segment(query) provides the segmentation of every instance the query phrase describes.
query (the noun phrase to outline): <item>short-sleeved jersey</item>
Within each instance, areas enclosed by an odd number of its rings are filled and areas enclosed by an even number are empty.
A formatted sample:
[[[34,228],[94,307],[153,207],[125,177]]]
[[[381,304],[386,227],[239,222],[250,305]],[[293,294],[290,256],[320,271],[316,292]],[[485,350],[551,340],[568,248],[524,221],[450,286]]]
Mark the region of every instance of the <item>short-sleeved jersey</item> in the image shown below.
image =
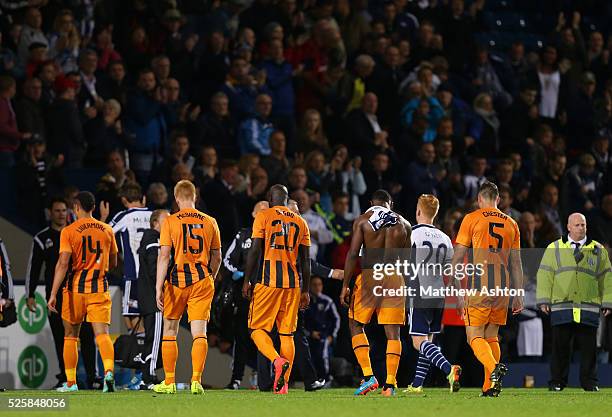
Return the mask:
[[[431,288],[440,289],[444,286],[443,277],[443,272],[445,269],[445,265],[449,264],[453,256],[453,248],[451,240],[446,234],[432,225],[428,224],[417,224],[412,227],[411,239],[412,241],[413,258],[418,268],[417,277],[420,287],[424,289]]]
[[[161,227],[160,240],[160,246],[171,246],[173,251],[174,263],[170,273],[170,280],[171,284],[180,288],[184,288],[206,278],[212,278],[210,267],[210,250],[220,250],[221,245],[219,228],[215,219],[195,209],[183,209],[166,218]]]
[[[475,274],[472,278],[471,288],[494,287],[506,288],[510,284],[509,267],[509,257],[511,251],[520,249],[520,232],[517,224],[513,219],[496,208],[486,208],[474,211],[465,216],[456,239],[456,243],[472,249],[470,260],[474,265],[483,264],[484,275]]]
[[[123,255],[124,277],[127,280],[136,280],[138,277],[139,263],[139,257],[137,252],[140,246],[140,242],[144,231],[150,228],[149,220],[152,212],[146,208],[131,208],[118,213],[109,223],[113,230],[118,236],[121,242],[122,254]]]
[[[71,269],[68,275],[67,290],[82,293],[96,293],[108,291],[108,283],[106,277],[108,271],[110,254],[117,254],[117,244],[111,226],[92,218],[83,218],[77,220],[62,230],[60,236],[60,253],[71,253]]]
[[[283,206],[275,206],[261,211],[256,215],[253,225],[252,238],[264,239],[264,250],[263,269],[260,282],[264,285],[276,288],[295,288],[300,286],[300,279],[297,266],[298,250],[300,245],[310,247],[310,233],[306,222],[302,217]]]

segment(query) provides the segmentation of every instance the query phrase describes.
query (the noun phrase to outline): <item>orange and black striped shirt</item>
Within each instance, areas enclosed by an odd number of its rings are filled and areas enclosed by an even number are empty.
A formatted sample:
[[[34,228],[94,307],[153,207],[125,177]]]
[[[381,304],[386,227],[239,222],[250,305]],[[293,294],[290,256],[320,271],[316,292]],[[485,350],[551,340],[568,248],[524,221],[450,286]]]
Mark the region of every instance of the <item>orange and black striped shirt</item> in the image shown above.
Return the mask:
[[[211,250],[221,249],[219,228],[215,219],[195,209],[183,209],[166,218],[161,228],[160,239],[160,246],[171,246],[173,250],[174,264],[170,273],[170,280],[171,284],[180,288],[185,288],[205,278],[213,279],[209,266]]]
[[[482,265],[483,274],[475,273],[471,278],[469,287],[478,289],[485,287],[492,289],[497,287],[502,288],[508,288],[510,284],[509,261],[510,251],[520,250],[520,233],[517,223],[511,218],[496,208],[485,208],[476,210],[466,215],[462,222],[456,239],[456,243],[470,248],[471,253],[468,254],[469,262],[475,265]]]
[[[60,236],[60,253],[71,253],[72,262],[68,278],[67,290],[82,293],[94,293],[105,292],[109,289],[106,277],[108,271],[110,254],[117,254],[117,245],[112,229],[109,225],[92,218],[82,218],[69,225],[62,230]]]
[[[252,238],[259,238],[264,240],[264,253],[263,272],[261,278],[261,283],[267,286],[277,288],[295,288],[300,286],[300,280],[297,267],[298,249],[300,245],[310,247],[310,234],[307,224],[304,219],[284,206],[275,206],[257,213],[253,225]]]

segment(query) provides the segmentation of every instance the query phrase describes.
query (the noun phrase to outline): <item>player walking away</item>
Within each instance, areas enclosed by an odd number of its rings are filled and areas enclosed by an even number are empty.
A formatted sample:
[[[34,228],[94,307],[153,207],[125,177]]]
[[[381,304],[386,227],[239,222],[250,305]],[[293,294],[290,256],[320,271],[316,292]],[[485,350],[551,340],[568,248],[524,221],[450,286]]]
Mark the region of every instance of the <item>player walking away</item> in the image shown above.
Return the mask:
[[[121,254],[123,261],[123,285],[122,312],[128,330],[132,330],[136,326],[140,327],[136,331],[142,333],[144,329],[141,319],[141,314],[138,302],[138,282],[139,260],[138,251],[144,231],[148,229],[150,218],[152,212],[145,207],[145,199],[140,185],[133,183],[123,185],[118,193],[123,205],[126,209],[116,214],[109,223],[120,242]],[[139,389],[143,379],[142,372],[138,369],[127,388],[134,390]],[[106,217],[107,211],[101,209],[101,220]]]
[[[497,288],[507,288],[509,279],[515,289],[522,288],[522,269],[519,251],[520,247],[519,229],[516,222],[497,208],[499,200],[499,192],[496,184],[486,181],[480,187],[478,194],[478,209],[466,215],[462,222],[457,238],[452,264],[455,272],[457,264],[463,263],[469,247],[472,251],[473,266],[484,265],[484,275],[474,274],[468,283],[468,287],[476,290],[480,293],[482,288],[490,290]],[[506,296],[489,296],[485,294],[463,298],[458,296],[457,308],[461,309],[466,326],[467,339],[476,357],[484,366],[485,377],[482,396],[498,396],[501,390],[503,377],[507,372],[506,364],[500,363],[501,352],[498,337],[499,326],[505,325],[509,300]],[[523,298],[514,296],[512,306],[512,313],[517,314],[523,309]],[[455,287],[461,287],[456,282]]]
[[[214,281],[217,276],[221,262],[221,246],[219,229],[215,219],[195,209],[196,191],[194,184],[188,180],[181,180],[174,186],[174,195],[179,211],[166,218],[162,225],[160,236],[160,250],[157,267],[156,292],[157,307],[163,312],[164,324],[162,343],[162,356],[165,380],[153,387],[153,391],[159,393],[176,394],[175,371],[178,354],[178,348],[176,340],[180,320],[186,309],[187,310],[193,341],[191,353],[192,367],[191,390],[192,394],[204,394],[201,379],[208,350],[207,335],[207,323],[210,317],[210,310],[214,292]],[[174,257],[174,264],[167,281],[166,277],[172,249]]]
[[[139,268],[139,260],[138,251],[143,234],[149,227],[151,212],[145,205],[145,197],[139,184],[130,183],[123,186],[119,192],[119,196],[125,209],[115,215],[109,223],[120,241],[121,253],[123,261],[124,292],[122,302],[122,313],[125,318],[128,329],[132,329],[136,323],[140,314],[138,303],[137,281]],[[108,203],[102,203],[100,220],[105,221],[108,215]]]
[[[305,309],[309,303],[310,269],[309,255],[310,237],[308,226],[302,218],[287,208],[288,192],[285,186],[277,184],[270,188],[270,208],[257,213],[253,224],[252,245],[248,255],[245,281],[243,288],[243,295],[251,300],[249,315],[249,327],[252,338],[259,351],[273,363],[275,373],[273,387],[275,394],[288,394],[288,383],[295,354],[294,335],[297,326],[298,308]],[[276,324],[280,340],[280,355],[276,350],[269,335]],[[256,281],[259,274],[256,270],[263,253],[263,267],[260,280],[251,289],[251,280]],[[299,269],[301,273],[301,287],[300,278]]]
[[[70,267],[67,285],[63,288],[62,316],[65,332],[63,354],[67,382],[57,390],[61,392],[71,392],[78,391],[76,380],[76,370],[78,359],[78,337],[81,325],[85,317],[92,326],[105,370],[103,392],[114,392],[114,347],[109,335],[109,327],[111,315],[111,302],[106,275],[109,269],[115,267],[117,262],[117,246],[113,232],[110,226],[93,218],[92,213],[95,207],[95,197],[89,192],[79,192],[75,199],[74,210],[78,220],[61,230],[59,257],[55,270],[54,280],[48,302],[49,311],[56,313],[57,294]]]
[[[55,269],[60,253],[60,235],[62,230],[67,224],[67,203],[62,199],[54,197],[49,204],[50,224],[34,236],[26,274],[25,287],[28,309],[35,313],[37,308],[35,295],[41,271],[44,266],[44,283],[46,300],[50,296],[54,278]],[[87,387],[95,389],[102,386],[102,379],[98,379],[96,373],[96,360],[97,356],[95,346],[94,335],[91,323],[86,322],[81,325],[79,337],[81,342],[81,352],[87,376]],[[56,314],[49,314],[48,318],[55,346],[60,372],[56,375],[58,382],[54,388],[60,387],[67,381],[64,372],[63,352],[64,336],[64,324],[60,315]],[[62,310],[62,292],[58,290],[56,305],[58,311]]]
[[[342,305],[349,307],[349,326],[351,331],[353,348],[364,377],[354,395],[364,395],[377,389],[379,385],[373,374],[369,353],[369,343],[363,327],[370,322],[372,315],[376,312],[379,324],[383,325],[387,339],[386,359],[387,375],[382,393],[385,397],[395,395],[396,377],[401,355],[400,326],[405,324],[405,301],[403,297],[396,303],[390,304],[364,289],[367,280],[361,277],[367,272],[368,266],[362,264],[362,273],[356,278],[352,294],[349,288],[349,283],[355,270],[356,260],[362,247],[369,250],[378,249],[408,248],[411,242],[411,224],[392,209],[392,198],[386,190],[378,190],[372,195],[371,206],[367,211],[356,219],[353,226],[353,235],[349,251],[345,262],[344,281],[340,299]]]
[[[423,384],[432,363],[446,375],[449,382],[450,392],[456,392],[460,389],[459,379],[461,372],[461,367],[457,365],[451,365],[442,353],[439,347],[433,343],[433,336],[441,331],[442,318],[444,306],[444,297],[434,298],[424,298],[418,290],[415,297],[412,301],[416,307],[410,307],[409,316],[409,331],[414,347],[419,353],[415,376],[412,382],[404,392],[409,393],[421,393],[423,389]],[[416,278],[419,288],[439,289],[444,287],[443,276],[432,266],[443,266],[449,264],[453,255],[453,249],[451,240],[446,234],[435,227],[433,223],[439,209],[439,201],[435,196],[424,194],[419,197],[417,205],[416,216],[417,224],[413,226],[411,236],[415,262],[417,266],[422,265]]]

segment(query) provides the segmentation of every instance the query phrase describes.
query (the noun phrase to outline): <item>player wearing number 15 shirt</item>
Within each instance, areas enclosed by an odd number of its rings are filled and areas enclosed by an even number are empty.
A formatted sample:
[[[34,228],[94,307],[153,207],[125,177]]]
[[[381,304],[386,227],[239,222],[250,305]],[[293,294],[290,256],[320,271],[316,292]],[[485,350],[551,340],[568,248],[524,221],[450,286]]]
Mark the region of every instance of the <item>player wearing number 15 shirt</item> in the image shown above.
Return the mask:
[[[67,382],[57,390],[64,392],[77,391],[76,378],[76,370],[78,358],[77,346],[81,323],[86,319],[92,324],[96,341],[105,367],[104,392],[114,391],[114,351],[112,342],[109,336],[109,327],[111,315],[111,303],[106,275],[109,268],[115,267],[117,259],[117,246],[111,226],[92,218],[92,213],[95,207],[95,197],[89,192],[81,192],[76,196],[73,209],[78,219],[62,230],[60,236],[59,258],[56,266],[52,288],[48,303],[49,310],[56,313],[57,294],[69,269],[68,281],[63,290],[63,299],[61,313],[65,330],[63,353]]]
[[[520,257],[520,236],[518,226],[514,220],[500,211],[497,207],[499,200],[499,192],[496,184],[486,181],[480,187],[478,195],[478,209],[465,216],[457,236],[455,251],[452,262],[455,272],[457,264],[461,264],[467,254],[474,267],[481,266],[482,273],[476,273],[468,280],[468,287],[478,291],[478,293],[465,299],[458,297],[458,308],[462,308],[468,341],[477,359],[483,364],[485,372],[485,380],[482,391],[484,396],[498,396],[501,390],[501,381],[507,370],[506,366],[499,362],[501,354],[498,336],[499,326],[505,325],[509,300],[508,296],[484,294],[483,288],[489,291],[511,288],[522,289],[522,269]],[[522,310],[523,302],[522,297],[513,297],[512,314],[517,314]]]
[[[169,217],[162,223],[160,235],[160,252],[158,257],[156,283],[156,299],[158,307],[163,313],[164,321],[162,343],[162,356],[165,375],[164,381],[153,388],[156,393],[176,394],[175,372],[178,350],[176,339],[180,320],[186,309],[193,339],[191,354],[192,362],[191,394],[203,394],[201,379],[208,350],[207,337],[207,325],[210,315],[211,304],[214,294],[214,280],[217,275],[221,262],[221,248],[219,228],[215,219],[195,209],[196,193],[195,185],[187,180],[182,180],[175,185],[174,196],[180,210]],[[174,258],[174,263],[169,273],[167,273],[171,254]]]
[[[251,332],[251,337],[260,352],[273,362],[275,375],[273,388],[276,394],[286,394],[288,390],[287,386],[295,351],[293,335],[296,329],[298,317],[298,309],[307,307],[309,303],[310,265],[309,253],[310,241],[309,229],[304,219],[287,208],[288,192],[285,186],[276,184],[270,190],[270,208],[260,211],[255,217],[252,233],[252,244],[248,255],[243,294],[251,300],[248,318],[248,326]],[[269,334],[276,324],[280,340],[280,354],[276,350]],[[256,272],[258,265],[262,267],[261,273]],[[251,283],[255,285],[251,295]],[[263,264],[259,263],[263,253]]]

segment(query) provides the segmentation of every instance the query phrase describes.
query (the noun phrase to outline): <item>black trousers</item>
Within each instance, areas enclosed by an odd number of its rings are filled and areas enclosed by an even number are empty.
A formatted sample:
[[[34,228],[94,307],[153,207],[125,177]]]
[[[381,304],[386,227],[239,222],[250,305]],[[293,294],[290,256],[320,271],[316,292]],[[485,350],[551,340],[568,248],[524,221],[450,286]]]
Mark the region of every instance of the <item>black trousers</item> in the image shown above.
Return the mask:
[[[582,388],[587,389],[597,385],[597,361],[596,363],[597,349],[596,340],[597,328],[579,323],[567,323],[569,324],[552,325],[552,346],[551,369],[551,385],[560,385],[564,388],[567,384],[573,344],[578,343],[580,353],[580,383]]]
[[[87,384],[90,388],[96,377],[96,350],[95,339],[92,326],[87,322],[83,322],[81,326],[79,336],[81,343],[81,353],[83,358],[83,362],[87,376]],[[62,295],[60,291],[57,296],[57,300],[56,307],[59,314],[49,312],[48,319],[51,329],[60,371],[56,376],[59,382],[65,382],[66,380],[64,363],[63,358],[64,334],[64,325],[61,317],[62,301]]]
[[[151,350],[147,355],[145,364],[143,367],[143,381],[147,384],[156,382],[156,369],[161,368],[161,342],[163,331],[163,321],[162,312],[157,312],[143,315],[142,317],[145,334],[144,339],[145,346],[151,346]]]
[[[250,302],[241,296],[236,301],[236,313],[234,317],[233,324],[234,343],[233,348],[233,358],[232,375],[231,380],[243,380],[245,367],[250,355],[255,352],[256,348],[249,334],[248,323],[248,317]]]

